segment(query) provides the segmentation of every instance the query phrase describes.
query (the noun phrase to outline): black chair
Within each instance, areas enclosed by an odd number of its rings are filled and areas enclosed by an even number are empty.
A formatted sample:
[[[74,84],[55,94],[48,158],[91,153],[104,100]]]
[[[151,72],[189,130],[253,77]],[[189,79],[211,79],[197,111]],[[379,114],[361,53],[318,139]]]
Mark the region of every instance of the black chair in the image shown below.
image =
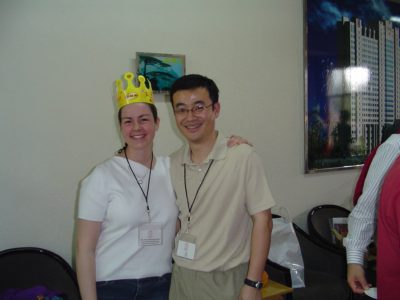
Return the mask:
[[[340,206],[334,205],[321,205],[313,208],[309,213],[307,223],[309,232],[316,240],[318,242],[329,248],[333,251],[340,253],[344,256],[346,255],[345,247],[340,243],[333,242],[332,235],[332,225],[329,221],[335,217],[339,217],[348,218],[350,211]],[[376,252],[375,244],[373,241],[368,248],[369,255],[365,265],[365,272],[368,282],[376,286],[376,261],[374,257]],[[367,295],[357,295],[353,294],[352,299],[370,299]]]
[[[305,288],[294,288],[292,293],[288,299],[301,300],[311,299],[338,300],[346,300],[351,299],[352,295],[351,291],[347,284],[346,277],[347,267],[345,254],[322,244],[295,224],[292,224],[299,242],[304,264],[304,270]],[[290,269],[267,260],[266,270],[272,280],[279,282],[291,287]]]
[[[345,249],[341,243],[336,243],[333,241],[332,218],[346,218],[350,215],[350,211],[343,207],[335,205],[320,205],[313,208],[308,214],[307,222],[309,233],[314,237],[320,242],[330,247],[337,249],[338,251],[345,252]]]
[[[75,272],[67,262],[60,256],[48,250],[32,247],[23,247],[21,248],[14,248],[0,251],[0,294],[9,289],[18,289],[20,290],[32,288],[36,286],[43,286],[50,290],[61,292],[63,299],[74,300],[81,300]]]
[[[351,299],[352,295],[347,283],[347,265],[345,252],[339,251],[320,243],[312,236],[308,234],[295,224],[293,224],[300,246],[304,264],[305,288],[295,289],[293,294],[295,300],[302,299],[344,300]]]

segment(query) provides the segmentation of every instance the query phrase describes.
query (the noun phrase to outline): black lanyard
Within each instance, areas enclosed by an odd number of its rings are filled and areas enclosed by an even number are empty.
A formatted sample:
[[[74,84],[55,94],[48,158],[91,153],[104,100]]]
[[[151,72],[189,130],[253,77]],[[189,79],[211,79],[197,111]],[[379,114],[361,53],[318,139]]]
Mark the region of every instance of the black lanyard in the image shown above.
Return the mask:
[[[153,159],[153,152],[152,154],[150,168],[148,182],[147,189],[146,193],[145,193],[136,176],[129,162],[126,152],[125,148],[124,151],[124,152],[126,160],[131,171],[136,181],[136,182],[140,188],[145,199],[147,210],[148,216],[150,216],[150,210],[148,202],[148,198],[150,183],[152,167]]]
[[[212,164],[213,164],[214,160],[211,160],[211,161],[203,178],[199,186],[198,187],[191,205],[189,203],[189,199],[187,190],[186,173],[186,164],[184,164],[184,184],[186,196],[187,204],[189,213],[188,218],[188,223],[190,223],[191,219],[191,212],[196,199],[199,191],[210,169]]]

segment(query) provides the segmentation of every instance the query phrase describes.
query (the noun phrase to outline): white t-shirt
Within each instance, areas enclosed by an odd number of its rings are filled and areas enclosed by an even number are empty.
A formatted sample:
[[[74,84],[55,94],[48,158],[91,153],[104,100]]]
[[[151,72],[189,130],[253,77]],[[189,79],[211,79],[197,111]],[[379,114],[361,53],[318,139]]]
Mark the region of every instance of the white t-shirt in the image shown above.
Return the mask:
[[[150,186],[148,196],[148,202],[150,210],[151,222],[161,223],[162,229],[162,245],[148,246],[140,246],[138,238],[139,226],[148,222],[148,218],[145,198],[129,167],[126,158],[115,156],[96,167],[88,177],[84,179],[81,186],[79,203],[78,218],[81,219],[102,222],[102,226],[96,249],[96,281],[104,281],[122,279],[133,279],[158,276],[171,272],[171,259],[175,229],[178,211],[175,202],[175,198],[169,174],[170,162],[168,157],[157,157],[155,166],[151,172]],[[133,161],[129,162],[138,179],[143,178],[142,188],[146,194],[150,169]]]

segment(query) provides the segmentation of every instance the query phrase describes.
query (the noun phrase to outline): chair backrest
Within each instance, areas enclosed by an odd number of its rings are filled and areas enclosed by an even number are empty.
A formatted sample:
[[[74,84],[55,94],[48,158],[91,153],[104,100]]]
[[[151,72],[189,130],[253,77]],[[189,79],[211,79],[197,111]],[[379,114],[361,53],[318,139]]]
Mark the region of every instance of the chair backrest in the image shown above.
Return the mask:
[[[22,248],[14,248],[0,251],[0,292],[9,289],[26,289],[38,286],[43,286],[50,290],[57,291],[66,295],[71,300],[80,300],[79,290],[75,272],[67,262],[60,256],[48,250],[32,247],[24,247]]]
[[[335,274],[335,276],[346,278],[347,270],[346,257],[345,252],[343,252],[320,242],[314,237],[303,230],[297,225],[293,222],[293,227],[299,242],[300,247],[304,264],[305,271],[310,270]]]
[[[332,226],[332,218],[347,218],[350,213],[350,211],[343,207],[335,205],[322,205],[315,207],[309,212],[307,221],[309,233],[321,242],[329,245],[336,248],[344,250],[344,247],[333,242],[332,237],[333,237]]]
[[[351,299],[351,291],[346,281],[347,275],[346,253],[322,243],[293,223],[293,227],[298,239],[302,254],[304,265],[305,288],[295,289],[293,293],[293,299]]]

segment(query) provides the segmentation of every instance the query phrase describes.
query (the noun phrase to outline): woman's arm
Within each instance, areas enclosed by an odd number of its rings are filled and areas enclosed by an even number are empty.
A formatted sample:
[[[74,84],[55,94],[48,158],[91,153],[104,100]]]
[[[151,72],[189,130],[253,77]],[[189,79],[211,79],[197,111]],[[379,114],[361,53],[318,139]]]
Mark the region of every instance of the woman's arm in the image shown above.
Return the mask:
[[[95,254],[97,242],[101,231],[101,222],[90,221],[79,219],[78,218],[77,225],[76,267],[79,286],[82,300],[97,300],[96,287],[96,269]]]

